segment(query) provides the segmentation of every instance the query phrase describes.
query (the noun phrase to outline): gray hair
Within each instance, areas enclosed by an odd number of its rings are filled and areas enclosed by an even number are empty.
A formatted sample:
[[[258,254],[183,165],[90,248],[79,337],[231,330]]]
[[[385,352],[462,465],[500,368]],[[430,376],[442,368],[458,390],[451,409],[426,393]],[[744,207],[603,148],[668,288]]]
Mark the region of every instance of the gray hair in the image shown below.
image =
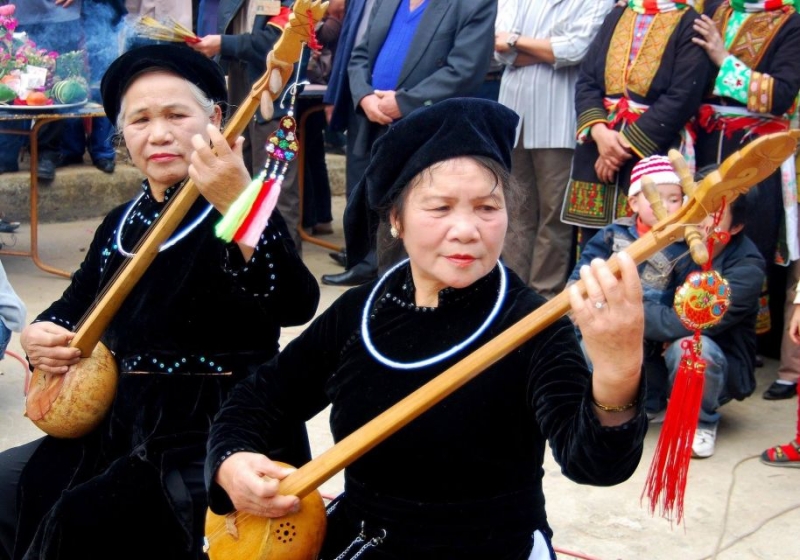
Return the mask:
[[[185,79],[195,100],[203,110],[209,118],[213,115],[215,103],[195,84]],[[120,104],[120,108],[115,125],[117,130],[118,135],[123,128],[123,123],[126,107],[125,95],[123,94]],[[155,72],[164,72],[174,74],[170,71],[160,67],[150,67],[136,74],[129,80],[129,84],[143,75]]]

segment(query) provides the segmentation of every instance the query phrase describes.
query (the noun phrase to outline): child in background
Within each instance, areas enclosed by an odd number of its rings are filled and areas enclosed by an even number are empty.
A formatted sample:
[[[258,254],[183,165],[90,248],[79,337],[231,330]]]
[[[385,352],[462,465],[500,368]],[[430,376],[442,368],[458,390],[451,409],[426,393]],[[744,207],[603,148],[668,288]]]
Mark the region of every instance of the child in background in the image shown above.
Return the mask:
[[[680,181],[667,156],[655,155],[640,160],[633,168],[627,204],[634,215],[619,218],[599,231],[589,240],[569,278],[568,284],[578,280],[580,267],[588,264],[595,258],[608,259],[610,255],[626,248],[651,229],[658,221],[642,189],[642,177],[646,175],[654,182],[666,211],[669,215],[680,209],[683,203],[683,194]],[[684,280],[692,264],[685,243],[673,243],[638,266],[645,301],[651,300],[664,305],[671,305],[675,290]],[[644,361],[647,389],[645,407],[650,421],[662,418],[667,403],[668,387],[668,375],[663,356],[663,343],[644,339]]]

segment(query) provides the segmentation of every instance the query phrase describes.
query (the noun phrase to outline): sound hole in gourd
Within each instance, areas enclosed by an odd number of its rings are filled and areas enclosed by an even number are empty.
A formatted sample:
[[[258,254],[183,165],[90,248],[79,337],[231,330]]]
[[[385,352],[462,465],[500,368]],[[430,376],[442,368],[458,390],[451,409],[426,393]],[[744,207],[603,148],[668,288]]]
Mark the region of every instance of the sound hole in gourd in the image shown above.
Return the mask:
[[[287,542],[291,542],[297,534],[295,525],[288,523],[281,523],[278,527],[275,532],[277,538],[281,541]]]

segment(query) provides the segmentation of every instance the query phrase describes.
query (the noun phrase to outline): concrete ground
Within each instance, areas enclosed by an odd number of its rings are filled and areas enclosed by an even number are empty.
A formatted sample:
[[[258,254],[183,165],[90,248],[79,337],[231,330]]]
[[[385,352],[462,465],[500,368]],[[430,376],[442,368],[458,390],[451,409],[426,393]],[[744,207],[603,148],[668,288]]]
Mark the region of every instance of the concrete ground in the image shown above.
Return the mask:
[[[642,463],[629,481],[611,488],[583,487],[565,479],[549,455],[545,464],[545,488],[550,522],[555,532],[554,542],[561,558],[583,558],[593,560],[652,560],[756,559],[779,560],[798,558],[797,533],[800,522],[800,469],[780,469],[759,464],[757,457],[765,447],[788,441],[795,433],[797,400],[765,401],[759,396],[775,377],[777,362],[767,359],[764,367],[758,370],[758,391],[747,400],[725,404],[714,457],[691,461],[685,501],[684,519],[680,526],[651,513],[642,492],[660,427],[651,426]],[[24,407],[23,387],[25,370],[9,353],[0,364],[0,450],[42,435],[22,414]],[[40,255],[47,264],[73,271],[81,261],[100,218],[89,218],[75,221],[39,224]],[[67,280],[41,271],[26,257],[0,256],[11,282],[27,304],[29,321],[67,287]],[[307,242],[303,248],[304,258],[316,276],[342,270],[326,255],[330,249]],[[323,413],[309,424],[315,455],[332,445],[327,430],[327,413]],[[334,196],[334,235],[321,238],[337,246],[342,243],[341,228],[342,196]],[[24,250],[29,246],[29,230],[26,222],[15,235],[0,234],[3,243]],[[322,285],[321,311],[345,290]],[[334,494],[342,488],[339,474],[322,486],[323,493]],[[302,327],[284,329],[283,342],[302,332]],[[8,350],[19,355],[23,354],[16,333]]]

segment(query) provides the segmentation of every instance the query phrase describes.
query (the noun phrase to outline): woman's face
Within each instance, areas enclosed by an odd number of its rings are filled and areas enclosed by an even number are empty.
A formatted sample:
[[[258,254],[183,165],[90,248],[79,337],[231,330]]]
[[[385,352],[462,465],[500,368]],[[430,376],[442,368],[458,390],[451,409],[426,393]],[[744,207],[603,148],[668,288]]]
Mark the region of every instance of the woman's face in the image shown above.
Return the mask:
[[[144,74],[133,81],[124,94],[121,106],[124,112],[121,119],[124,139],[134,165],[145,174],[155,195],[159,196],[170,186],[182,180],[187,176],[190,156],[193,151],[191,139],[197,133],[207,138],[206,125],[210,122],[218,126],[221,118],[219,107],[215,106],[211,117],[198,102],[185,79],[171,73],[157,71]]]
[[[392,216],[392,223],[398,230],[409,257],[417,294],[417,305],[438,305],[438,292],[445,287],[463,288],[473,283],[491,271],[500,257],[508,223],[508,217],[502,188],[492,173],[470,158],[462,157],[438,163],[422,173],[407,193],[401,216]]]

